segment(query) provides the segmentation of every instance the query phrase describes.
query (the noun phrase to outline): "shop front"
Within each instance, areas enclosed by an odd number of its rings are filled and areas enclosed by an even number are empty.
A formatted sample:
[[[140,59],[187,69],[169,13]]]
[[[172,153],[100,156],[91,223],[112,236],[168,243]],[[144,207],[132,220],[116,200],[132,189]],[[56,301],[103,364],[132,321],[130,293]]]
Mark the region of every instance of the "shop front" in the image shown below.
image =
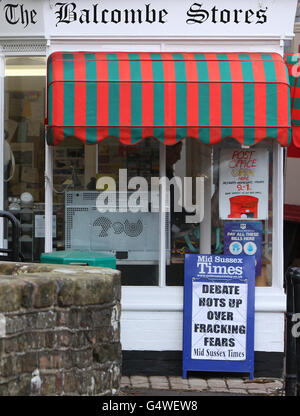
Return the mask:
[[[21,247],[26,261],[40,262],[46,252],[61,258],[68,253],[113,256],[122,275],[122,298],[121,339],[124,356],[124,373],[181,373],[183,312],[184,253],[215,254],[243,254],[256,256],[255,320],[255,349],[256,371],[264,375],[277,375],[282,371],[284,350],[284,321],[286,305],[283,277],[283,177],[285,148],[291,143],[292,133],[290,81],[284,57],[286,41],[292,39],[297,1],[251,0],[243,7],[235,0],[201,2],[157,0],[147,4],[132,0],[126,7],[123,1],[85,1],[57,3],[39,0],[20,5],[2,1],[1,56],[1,145],[4,150],[0,165],[1,207],[14,213],[20,220],[22,228]],[[9,244],[10,232],[2,224],[1,231],[3,244]]]

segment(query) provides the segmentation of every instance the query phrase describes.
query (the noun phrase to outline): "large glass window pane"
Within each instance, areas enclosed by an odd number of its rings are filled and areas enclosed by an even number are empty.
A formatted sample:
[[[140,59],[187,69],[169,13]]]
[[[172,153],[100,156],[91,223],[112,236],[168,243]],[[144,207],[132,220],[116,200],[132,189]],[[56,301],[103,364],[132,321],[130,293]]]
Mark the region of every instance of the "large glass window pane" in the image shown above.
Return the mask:
[[[88,230],[86,229],[82,232],[73,235],[72,232],[78,220],[78,216],[77,212],[84,213],[84,207],[75,208],[75,204],[76,194],[80,195],[87,189],[86,185],[87,179],[85,174],[86,168],[85,169],[86,146],[79,140],[75,138],[69,137],[57,146],[53,148],[53,221],[53,250],[76,249],[81,246],[84,248],[86,243]],[[94,161],[95,157],[95,146],[91,146],[93,151],[87,161],[86,166],[95,165]],[[73,215],[75,215],[74,221],[73,225]]]
[[[200,208],[201,202],[204,208],[204,216],[200,223],[187,223],[186,218],[187,214],[185,210],[180,213],[171,212],[171,261],[166,264],[166,279],[167,285],[183,285],[184,273],[184,253],[251,255],[255,256],[256,264],[256,286],[272,286],[272,218],[273,214],[272,203],[273,151],[272,140],[265,140],[252,147],[243,147],[233,139],[227,139],[214,146],[205,145],[192,139],[186,139],[185,160],[185,176],[192,179],[192,202]],[[178,178],[177,184],[181,187],[182,195],[189,191],[184,185],[183,177],[176,174],[176,166],[182,156],[173,157],[173,151],[169,149],[170,160],[173,165],[173,170]],[[201,176],[204,181],[204,187],[199,194],[200,182],[196,182]]]
[[[166,154],[167,175],[169,179],[176,177],[176,182],[170,186],[170,195],[171,201],[170,205],[171,253],[170,260],[166,266],[166,285],[177,286],[183,285],[184,279],[184,255],[187,253],[199,253],[201,242],[201,223],[209,221],[209,228],[211,215],[210,211],[204,210],[204,198],[210,198],[210,192],[206,186],[211,176],[211,147],[193,139],[185,139],[184,143],[180,143],[167,149]],[[177,208],[179,212],[174,212],[174,204],[179,197],[175,195],[181,195],[181,199],[182,205],[180,210],[180,203]],[[203,215],[200,213],[204,213],[204,218],[199,218]],[[210,236],[205,236],[209,240]],[[174,201],[171,200],[175,197]]]
[[[97,255],[97,252],[112,254],[116,256],[118,269],[122,271],[122,285],[158,285],[160,209],[153,210],[151,203],[151,178],[159,176],[159,143],[155,140],[147,139],[131,146],[124,146],[114,138],[107,139],[96,145],[86,145],[75,138],[70,137],[54,148],[53,169],[53,178],[54,206],[56,213],[56,229],[57,233],[54,239],[54,250],[84,250]]]
[[[256,264],[256,286],[272,286],[272,265],[273,213],[273,139],[266,139],[249,148],[243,147],[233,140],[227,140],[214,147],[214,172],[213,183],[214,189],[219,192],[215,193],[215,204],[219,211],[216,224],[219,233],[218,237],[224,253],[229,254],[254,255]]]
[[[4,191],[5,209],[10,211],[21,221],[21,251],[26,261],[39,261],[41,253],[44,249],[44,231],[43,227],[44,219],[44,168],[45,164],[44,155],[45,151],[44,130],[45,108],[46,62],[46,57],[7,57],[6,61],[5,76],[5,117],[4,134],[5,138],[4,147],[5,162],[4,167]],[[11,240],[9,228],[5,235],[6,245]]]
[[[118,268],[122,273],[122,285],[158,285],[159,263],[159,236],[160,218],[158,210],[154,211],[151,201],[151,179],[159,176],[159,143],[154,139],[146,139],[134,145],[126,146],[113,139],[107,139],[99,145],[97,179],[108,175],[115,181],[117,193],[117,212],[108,212],[99,217],[103,224],[108,224],[112,227],[107,231],[107,236],[98,239],[99,249],[108,245],[115,250]],[[128,208],[119,213],[121,197],[124,205],[128,201]],[[135,209],[135,205],[141,205],[146,201],[147,206],[141,209]],[[123,187],[126,182],[129,188],[125,197]]]

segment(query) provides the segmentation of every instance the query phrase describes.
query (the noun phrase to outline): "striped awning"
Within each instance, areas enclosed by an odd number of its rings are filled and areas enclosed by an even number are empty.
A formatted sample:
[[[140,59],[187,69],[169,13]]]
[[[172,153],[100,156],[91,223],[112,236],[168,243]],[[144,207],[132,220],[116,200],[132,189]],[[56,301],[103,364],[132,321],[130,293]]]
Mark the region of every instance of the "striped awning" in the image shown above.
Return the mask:
[[[300,74],[300,65],[299,54],[286,54],[285,59],[288,70],[291,89],[291,107],[292,129],[293,145],[300,149],[300,82],[299,78]]]
[[[227,137],[233,137],[243,145],[252,145],[267,137],[275,138],[282,146],[289,145],[291,134],[290,91],[287,69],[281,55],[271,53],[223,53],[99,53],[81,52],[71,53],[55,52],[48,58],[48,87],[47,140],[49,144],[56,145],[69,136],[74,136],[89,144],[98,142],[108,137],[115,137],[125,144],[134,144],[147,137],[155,137],[169,146],[189,136],[208,144],[214,144]]]

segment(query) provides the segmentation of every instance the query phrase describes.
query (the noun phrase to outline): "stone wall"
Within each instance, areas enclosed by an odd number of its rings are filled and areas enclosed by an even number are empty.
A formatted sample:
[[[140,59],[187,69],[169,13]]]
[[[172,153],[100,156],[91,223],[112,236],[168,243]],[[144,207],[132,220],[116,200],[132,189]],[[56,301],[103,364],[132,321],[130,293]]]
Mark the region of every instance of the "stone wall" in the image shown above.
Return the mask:
[[[120,311],[120,301],[121,289],[119,272],[111,269],[76,266],[65,266],[0,262],[0,395],[8,396],[47,395],[118,395],[121,374]]]

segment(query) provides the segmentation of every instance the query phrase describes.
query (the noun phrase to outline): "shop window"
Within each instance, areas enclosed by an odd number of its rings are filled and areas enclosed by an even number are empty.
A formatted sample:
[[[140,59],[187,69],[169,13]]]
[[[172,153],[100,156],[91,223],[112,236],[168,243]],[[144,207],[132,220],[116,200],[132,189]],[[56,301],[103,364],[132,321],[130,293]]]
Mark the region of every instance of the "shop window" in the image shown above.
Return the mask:
[[[219,192],[216,196],[218,200],[219,213],[217,221],[212,220],[212,224],[219,228],[220,232],[219,238],[225,253],[232,254],[254,255],[256,264],[256,286],[272,286],[272,243],[273,235],[272,231],[273,223],[273,140],[266,139],[252,147],[242,147],[232,140],[227,141],[214,148],[214,168],[213,187]]]
[[[114,138],[109,138],[95,145],[86,145],[77,139],[70,137],[53,149],[53,180],[54,206],[57,214],[56,223],[57,233],[53,240],[54,250],[85,250],[97,254],[97,252],[115,254],[117,261],[117,268],[122,271],[122,285],[145,285],[149,286],[158,284],[159,256],[159,238],[160,216],[158,206],[155,213],[151,206],[151,178],[159,176],[159,144],[156,140],[146,139],[135,145],[125,146]],[[143,209],[136,208],[142,203],[146,203]],[[138,182],[143,181],[142,187],[136,183],[134,177]],[[159,195],[152,204],[159,203]]]
[[[184,253],[255,255],[256,263],[256,286],[272,286],[272,200],[273,144],[271,140],[265,140],[252,147],[243,147],[233,139],[227,139],[212,147],[191,138],[174,146],[164,148],[165,159],[161,156],[162,146],[154,139],[146,139],[133,146],[125,146],[112,137],[94,145],[87,145],[75,138],[70,137],[53,149],[53,182],[55,223],[54,250],[85,250],[96,253],[100,252],[113,253],[117,260],[117,267],[122,273],[122,284],[138,286],[153,285],[182,286],[184,279]],[[159,180],[160,174],[166,170],[167,188],[153,188],[153,178]],[[161,196],[166,192],[165,216],[159,210]],[[162,258],[165,263],[165,268],[159,265]],[[146,206],[142,207],[142,200],[146,202]]]
[[[203,199],[207,197],[207,186],[202,188],[203,193],[197,192],[197,178],[207,182],[211,177],[211,163],[212,147],[201,143],[193,139],[185,139],[185,141],[177,145],[174,150],[171,148],[166,150],[166,155],[167,175],[170,180],[174,176],[178,177],[177,185],[170,185],[170,194],[171,200],[176,194],[181,196],[182,209],[171,213],[171,253],[170,260],[166,265],[166,284],[170,286],[182,286],[184,281],[184,257],[186,253],[197,253],[201,252],[200,245],[200,222],[195,218],[194,222],[188,223],[187,216],[191,215],[195,215],[195,212],[189,212],[184,205],[184,196],[189,199],[193,205],[197,205],[203,204]],[[188,190],[183,178],[189,178],[191,186]],[[210,214],[207,219],[207,213],[205,209],[203,221],[210,221]],[[178,165],[183,165],[183,169],[178,172]],[[174,206],[171,205],[171,211],[174,211]],[[208,240],[211,237],[207,236]],[[208,250],[204,249],[205,253]]]
[[[44,129],[45,107],[46,57],[7,57],[6,61],[5,74],[5,98],[4,153],[5,157],[4,164],[4,208],[12,212],[21,221],[21,251],[26,261],[39,261],[40,255],[44,248],[44,215],[45,211],[44,200],[44,182],[45,150]],[[5,231],[5,242],[9,245],[10,235],[10,229]]]
[[[75,191],[80,192],[86,190],[85,165],[85,157],[86,153],[84,143],[75,138],[69,137],[59,145],[53,148],[53,224],[53,250],[64,250],[71,247],[70,239],[67,227],[71,225],[73,210],[70,211],[70,219],[68,222],[68,208],[67,201],[71,198],[67,196],[72,194]],[[87,229],[81,237],[87,239]],[[91,158],[87,162],[86,167],[92,163],[93,159]]]
[[[97,179],[104,175],[109,175],[115,180],[119,196],[123,192],[120,188],[121,174],[126,175],[123,179],[129,184],[133,178],[144,178],[148,185],[142,193],[147,193],[145,197],[149,203],[144,212],[131,213],[130,200],[134,190],[128,189],[126,197],[128,201],[128,211],[121,213],[110,213],[108,219],[112,225],[109,244],[117,243],[116,252],[118,269],[122,271],[122,285],[145,285],[149,286],[158,284],[159,240],[159,212],[152,212],[151,205],[151,178],[159,176],[159,144],[156,140],[146,139],[135,145],[125,146],[113,139],[108,139],[99,144],[98,161],[98,170]]]
[[[176,227],[172,226],[171,261],[166,264],[166,285],[183,285],[184,273],[184,254],[188,253],[250,255],[254,255],[256,259],[256,286],[272,286],[272,195],[273,149],[271,140],[265,140],[250,148],[243,147],[233,139],[227,139],[214,146],[204,145],[192,139],[186,139],[186,175],[193,179],[193,203],[197,203],[196,184],[196,178],[203,176],[205,183],[203,196],[204,200],[204,216],[201,223],[187,224],[185,220],[186,213],[178,215]]]

